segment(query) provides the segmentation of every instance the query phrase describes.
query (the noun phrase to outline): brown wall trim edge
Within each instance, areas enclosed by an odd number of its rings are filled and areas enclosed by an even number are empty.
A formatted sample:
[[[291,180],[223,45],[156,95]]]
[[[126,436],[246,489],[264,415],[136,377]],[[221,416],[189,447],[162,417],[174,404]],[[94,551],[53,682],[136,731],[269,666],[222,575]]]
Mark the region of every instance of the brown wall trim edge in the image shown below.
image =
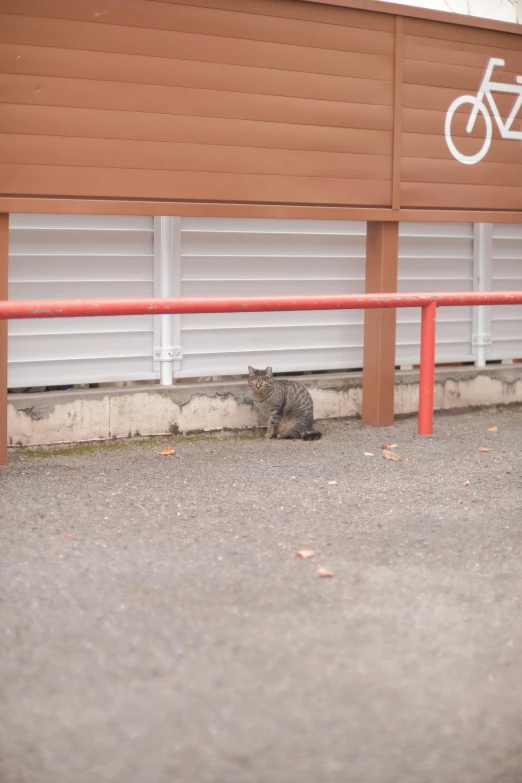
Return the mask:
[[[267,218],[384,221],[431,222],[469,222],[522,223],[522,212],[497,211],[417,209],[361,208],[336,206],[326,207],[313,206],[219,203],[194,203],[186,202],[60,198],[0,197],[0,213],[110,214],[119,215],[208,217],[254,217]]]
[[[453,12],[438,11],[390,2],[382,2],[378,0],[291,0],[295,2],[301,2],[323,5],[341,7],[408,17],[476,28],[522,35],[522,25],[518,24],[470,16]],[[173,0],[159,0],[165,2],[170,2]]]

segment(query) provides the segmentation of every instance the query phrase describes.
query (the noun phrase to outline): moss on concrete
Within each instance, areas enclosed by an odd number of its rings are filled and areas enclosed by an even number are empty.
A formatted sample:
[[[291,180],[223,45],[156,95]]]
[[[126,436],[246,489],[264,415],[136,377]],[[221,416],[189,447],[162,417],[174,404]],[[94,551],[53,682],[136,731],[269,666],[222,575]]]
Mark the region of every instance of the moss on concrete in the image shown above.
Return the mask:
[[[22,455],[30,457],[43,457],[66,456],[86,454],[91,454],[97,451],[113,451],[131,447],[141,446],[158,447],[167,443],[192,443],[225,440],[252,440],[261,438],[264,434],[264,430],[257,429],[244,431],[224,430],[215,433],[199,432],[186,435],[164,436],[152,436],[148,438],[132,438],[106,441],[88,442],[59,446],[53,446],[29,447],[17,446],[9,450]]]

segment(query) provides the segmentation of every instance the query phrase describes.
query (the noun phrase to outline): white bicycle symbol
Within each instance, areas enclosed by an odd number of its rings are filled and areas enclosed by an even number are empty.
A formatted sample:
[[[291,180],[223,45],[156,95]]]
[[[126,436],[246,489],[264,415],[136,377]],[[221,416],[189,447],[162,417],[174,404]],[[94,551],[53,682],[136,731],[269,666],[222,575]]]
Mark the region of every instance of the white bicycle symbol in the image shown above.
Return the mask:
[[[522,104],[522,76],[516,76],[517,85],[491,81],[492,72],[495,66],[505,66],[505,60],[496,58],[490,58],[486,71],[477,95],[463,95],[456,99],[449,107],[445,121],[445,135],[448,148],[456,159],[464,164],[472,165],[482,160],[488,152],[491,143],[493,130],[490,111],[497,124],[502,138],[522,140],[522,131],[517,131],[510,129]],[[458,150],[451,136],[451,125],[455,112],[465,104],[471,104],[471,113],[465,129],[468,134],[472,132],[479,111],[485,120],[486,132],[486,138],[479,152],[473,155],[465,155]],[[491,92],[493,90],[497,92],[517,94],[518,96],[505,123],[501,117]],[[489,105],[490,113],[485,103],[485,97]]]

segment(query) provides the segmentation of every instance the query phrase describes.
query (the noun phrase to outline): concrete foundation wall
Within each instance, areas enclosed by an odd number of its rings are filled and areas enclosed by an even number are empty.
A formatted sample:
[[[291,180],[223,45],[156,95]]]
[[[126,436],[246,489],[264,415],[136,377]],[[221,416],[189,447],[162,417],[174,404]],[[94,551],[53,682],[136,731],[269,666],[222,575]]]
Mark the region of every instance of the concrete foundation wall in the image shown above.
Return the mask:
[[[227,383],[182,384],[171,387],[150,386],[9,395],[8,414],[9,445],[16,446],[54,444],[199,431],[258,427],[257,413],[249,399],[246,382]],[[522,402],[522,368],[514,367],[439,369],[436,374],[435,410]],[[362,376],[358,372],[326,375],[301,376],[298,380],[309,388],[314,400],[316,420],[360,415],[362,396]],[[418,412],[418,372],[398,372],[395,393],[395,410],[397,415]]]

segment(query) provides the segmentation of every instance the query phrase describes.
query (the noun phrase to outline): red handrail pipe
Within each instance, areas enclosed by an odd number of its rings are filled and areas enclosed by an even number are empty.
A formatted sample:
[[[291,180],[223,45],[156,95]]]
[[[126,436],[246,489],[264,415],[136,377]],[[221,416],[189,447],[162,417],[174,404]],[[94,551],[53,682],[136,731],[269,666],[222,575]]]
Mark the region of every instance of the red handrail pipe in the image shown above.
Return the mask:
[[[420,378],[419,383],[419,435],[432,435],[435,352],[435,332],[436,308],[440,306],[468,306],[501,304],[522,304],[522,291],[505,291],[501,292],[401,293],[379,294],[264,297],[237,297],[199,298],[193,297],[129,299],[43,300],[21,301],[0,300],[0,320],[30,318],[85,317],[142,314],[169,314],[296,311],[422,307]]]
[[[0,320],[7,319],[69,317],[145,314],[170,314],[294,311],[393,308],[402,307],[423,307],[433,302],[438,306],[456,306],[496,304],[522,304],[522,291],[503,292],[490,292],[382,294],[255,297],[204,297],[101,299],[80,299],[60,300],[0,301]]]

